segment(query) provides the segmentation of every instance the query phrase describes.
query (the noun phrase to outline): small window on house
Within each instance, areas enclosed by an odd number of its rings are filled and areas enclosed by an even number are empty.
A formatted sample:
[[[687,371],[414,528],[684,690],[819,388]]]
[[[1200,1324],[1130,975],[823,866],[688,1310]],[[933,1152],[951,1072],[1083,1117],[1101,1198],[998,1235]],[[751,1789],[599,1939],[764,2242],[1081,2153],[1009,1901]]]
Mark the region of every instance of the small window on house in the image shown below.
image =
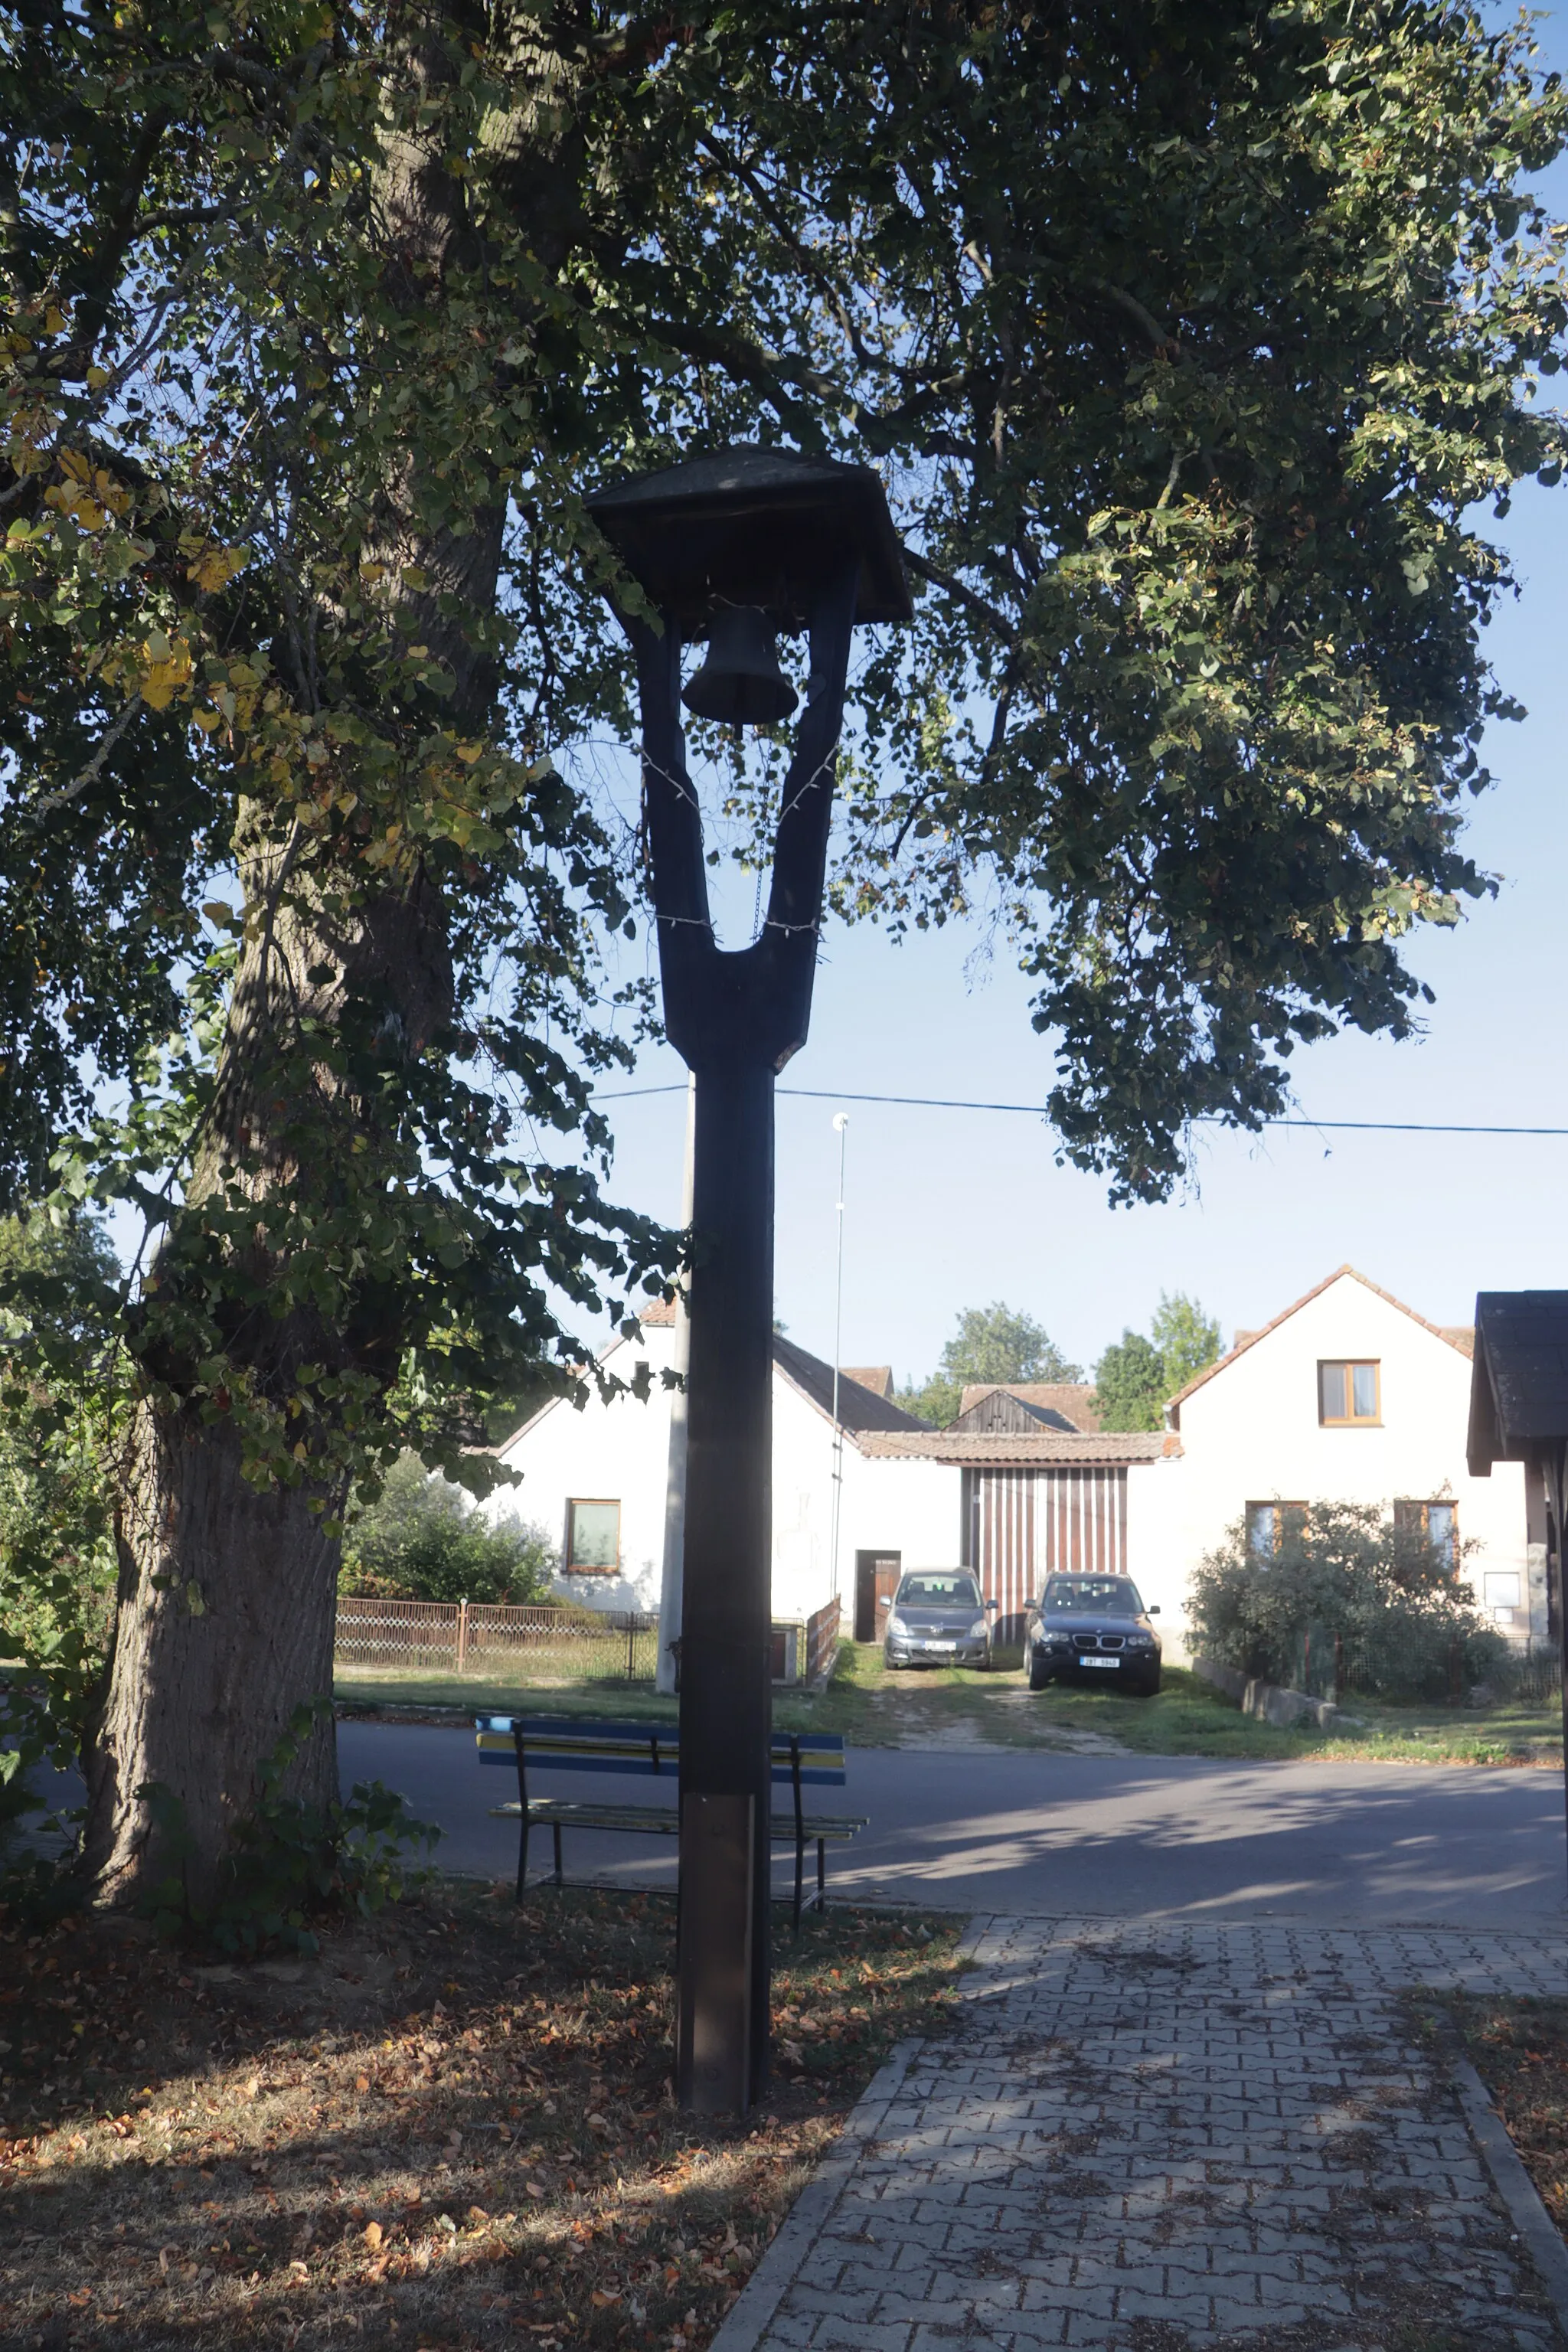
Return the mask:
[[[574,1498],[568,1502],[567,1516],[565,1573],[608,1573],[619,1569],[619,1500]]]
[[[1319,1366],[1320,1421],[1323,1426],[1350,1426],[1376,1424],[1381,1422],[1380,1368],[1376,1361],[1321,1360]]]
[[[1396,1499],[1394,1506],[1395,1533],[1425,1547],[1447,1573],[1457,1574],[1459,1565],[1457,1507],[1451,1502]]]
[[[1246,1507],[1247,1542],[1249,1554],[1256,1559],[1268,1560],[1277,1556],[1292,1524],[1299,1528],[1307,1516],[1306,1503],[1273,1500],[1266,1502],[1248,1502]]]
[[[1521,1578],[1517,1571],[1489,1571],[1483,1575],[1483,1604],[1487,1612],[1498,1622],[1511,1623],[1521,1606]]]

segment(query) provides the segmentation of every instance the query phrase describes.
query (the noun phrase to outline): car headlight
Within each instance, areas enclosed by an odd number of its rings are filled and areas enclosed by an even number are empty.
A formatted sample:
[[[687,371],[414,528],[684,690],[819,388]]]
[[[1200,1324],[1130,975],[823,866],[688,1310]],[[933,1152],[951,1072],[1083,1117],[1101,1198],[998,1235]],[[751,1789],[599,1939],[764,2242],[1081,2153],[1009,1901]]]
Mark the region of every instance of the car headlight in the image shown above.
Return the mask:
[[[908,1630],[902,1619],[896,1613],[890,1613],[887,1622],[887,1631],[889,1634],[900,1636],[904,1635]]]
[[[969,1630],[969,1637],[973,1639],[984,1637],[988,1629],[988,1621],[984,1615],[981,1615],[972,1624]]]
[[[1136,1632],[1127,1637],[1127,1646],[1131,1649],[1146,1650],[1154,1647],[1154,1638],[1152,1633]]]
[[[1046,1637],[1046,1646],[1052,1651],[1065,1651],[1071,1647],[1070,1636],[1061,1633],[1051,1633]]]

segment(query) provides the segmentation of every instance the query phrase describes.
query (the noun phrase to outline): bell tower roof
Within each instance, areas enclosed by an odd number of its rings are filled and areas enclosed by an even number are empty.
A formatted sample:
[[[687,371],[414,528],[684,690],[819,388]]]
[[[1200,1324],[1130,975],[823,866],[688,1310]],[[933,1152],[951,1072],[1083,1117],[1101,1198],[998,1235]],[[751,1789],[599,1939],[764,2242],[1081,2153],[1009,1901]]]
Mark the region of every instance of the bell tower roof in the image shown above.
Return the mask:
[[[702,635],[716,606],[727,604],[765,611],[775,628],[792,634],[804,627],[814,591],[850,556],[858,556],[858,623],[906,622],[913,616],[900,547],[879,478],[870,467],[756,445],[737,445],[618,485],[602,487],[587,496],[587,509],[650,599],[688,635]]]

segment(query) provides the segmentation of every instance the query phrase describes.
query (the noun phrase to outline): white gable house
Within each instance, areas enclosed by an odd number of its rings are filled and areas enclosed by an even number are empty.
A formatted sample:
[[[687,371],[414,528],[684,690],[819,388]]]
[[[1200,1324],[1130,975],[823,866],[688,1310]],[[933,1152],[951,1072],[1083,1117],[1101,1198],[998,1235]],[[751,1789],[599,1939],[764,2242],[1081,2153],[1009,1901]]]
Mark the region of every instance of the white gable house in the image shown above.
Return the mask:
[[[646,1402],[628,1392],[582,1404],[552,1401],[497,1450],[502,1465],[521,1474],[522,1486],[499,1489],[491,1506],[541,1522],[560,1546],[559,1590],[594,1608],[653,1610],[658,1606],[665,1535],[672,1392],[660,1377],[674,1362],[675,1310],[657,1306],[645,1312],[639,1339],[615,1342],[600,1361],[626,1383],[644,1362],[653,1384]],[[834,1441],[832,1368],[777,1334],[773,1341],[773,1613],[776,1622],[805,1620],[834,1596],[832,1517]],[[952,1565],[958,1555],[957,1480],[953,1471],[933,1463],[887,1461],[866,1449],[869,1436],[931,1433],[877,1390],[841,1372],[838,1412],[845,1433],[838,1556],[841,1589],[851,1590],[858,1553],[917,1565]]]
[[[1189,1570],[1240,1521],[1260,1552],[1271,1549],[1281,1507],[1323,1500],[1384,1504],[1456,1561],[1481,1607],[1511,1639],[1546,1638],[1545,1531],[1528,1528],[1522,1466],[1500,1464],[1489,1480],[1469,1476],[1465,1453],[1474,1334],[1432,1324],[1345,1265],[1258,1331],[1238,1335],[1232,1350],[1173,1399],[1165,1418],[1182,1450],[1178,1472],[1167,1488],[1169,1554],[1177,1611]],[[1150,1597],[1166,1598],[1162,1577],[1148,1579]]]

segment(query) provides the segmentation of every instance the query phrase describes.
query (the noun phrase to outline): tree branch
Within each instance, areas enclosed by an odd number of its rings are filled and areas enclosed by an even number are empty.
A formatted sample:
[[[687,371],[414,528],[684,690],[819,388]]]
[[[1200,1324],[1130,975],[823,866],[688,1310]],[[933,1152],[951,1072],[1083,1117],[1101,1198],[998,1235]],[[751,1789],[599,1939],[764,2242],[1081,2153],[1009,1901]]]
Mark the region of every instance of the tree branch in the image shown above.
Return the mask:
[[[792,381],[821,398],[840,404],[845,397],[843,387],[804,362],[796,362],[734,335],[684,321],[650,320],[651,330],[689,358],[720,365],[742,381],[760,389],[786,420],[816,438],[821,422],[807,405],[793,396],[786,387]]]
[[[69,783],[36,803],[28,814],[35,821],[51,814],[78,798],[99,776],[111,752],[125,732],[142,704],[142,695],[138,692],[132,696],[109,727],[91,758]]]
[[[987,623],[989,626],[1011,642],[1015,636],[1016,625],[1009,616],[955,577],[942,571],[906,544],[903,551],[905,564],[919,576],[966,605]]]

